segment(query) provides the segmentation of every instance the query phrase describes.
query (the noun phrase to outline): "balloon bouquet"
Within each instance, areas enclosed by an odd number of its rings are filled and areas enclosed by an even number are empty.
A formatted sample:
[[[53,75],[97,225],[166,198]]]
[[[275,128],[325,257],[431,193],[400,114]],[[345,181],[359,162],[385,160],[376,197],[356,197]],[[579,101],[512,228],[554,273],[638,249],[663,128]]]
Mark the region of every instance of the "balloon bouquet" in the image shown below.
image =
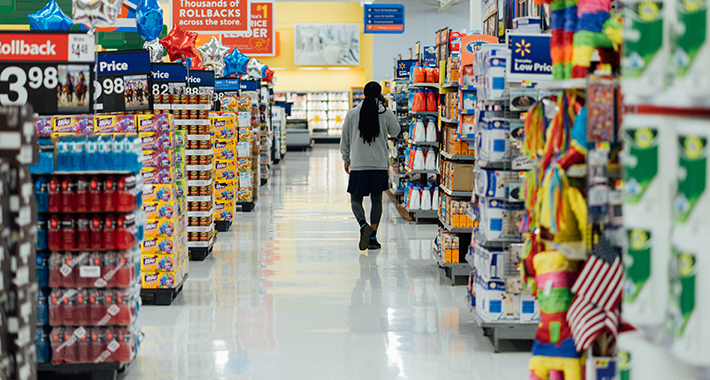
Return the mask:
[[[212,69],[217,77],[236,77],[244,79],[273,81],[274,72],[262,63],[241,53],[237,48],[231,49],[220,42],[217,38],[213,37],[204,45],[196,47],[197,33],[185,30],[175,24],[164,39],[158,39],[163,27],[163,10],[158,0],[142,0],[136,9],[136,25],[138,33],[145,41],[143,47],[150,52],[150,62],[161,62],[166,51],[170,61],[182,62],[191,69]],[[67,16],[54,0],[50,0],[45,7],[35,13],[28,15],[31,29],[42,31],[56,31],[69,30],[72,24],[86,24],[92,33],[100,26],[108,26],[113,24],[121,10],[124,0],[72,0],[73,10],[72,17]]]

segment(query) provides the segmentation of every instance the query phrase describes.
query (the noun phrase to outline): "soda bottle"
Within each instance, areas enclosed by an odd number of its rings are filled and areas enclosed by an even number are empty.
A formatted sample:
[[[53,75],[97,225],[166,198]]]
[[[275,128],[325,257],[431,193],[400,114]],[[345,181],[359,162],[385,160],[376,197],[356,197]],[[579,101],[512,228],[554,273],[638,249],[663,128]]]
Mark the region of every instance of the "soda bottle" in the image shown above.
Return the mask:
[[[105,178],[104,183],[104,211],[111,212],[115,212],[117,207],[116,192],[117,184],[116,178],[111,176]]]
[[[76,248],[82,250],[91,249],[90,223],[88,216],[84,215],[78,215],[76,222],[76,233],[77,237],[76,242]]]
[[[87,287],[102,287],[106,286],[101,279],[103,276],[103,264],[104,258],[102,253],[97,252],[93,252],[89,258],[89,265],[93,266],[91,276],[86,278],[87,283]]]
[[[77,358],[78,362],[85,363],[89,363],[94,361],[91,358],[91,335],[90,331],[86,331],[82,334],[81,334],[76,343],[77,349]]]
[[[128,327],[123,327],[118,329],[117,333],[117,337],[118,347],[114,353],[114,357],[116,362],[130,362],[132,355],[133,345],[132,333]]]
[[[47,237],[47,245],[49,249],[53,251],[60,250],[63,248],[62,238],[61,223],[60,217],[57,215],[52,215],[49,221],[48,228]]]
[[[76,287],[81,288],[91,287],[92,283],[91,278],[86,277],[81,268],[91,265],[90,260],[90,254],[85,251],[73,256],[72,261],[73,266],[75,269],[74,271],[75,283],[74,283]]]
[[[67,176],[62,179],[61,186],[61,212],[71,212],[75,211],[76,191],[76,182],[71,176]]]
[[[135,226],[135,216],[132,212],[128,214],[122,214],[117,218],[116,225],[116,233],[115,231],[116,240],[115,247],[122,250],[129,249],[136,245]]]
[[[66,289],[62,297],[62,305],[61,310],[63,314],[63,325],[73,326],[77,325],[76,315],[77,291],[74,289]]]
[[[132,266],[129,259],[130,259],[132,255],[130,252],[122,251],[117,254],[116,267],[116,272],[113,277],[113,287],[126,287],[130,286],[132,278]]]
[[[104,328],[95,327],[91,329],[91,339],[89,343],[89,354],[90,362],[96,362],[102,355],[106,349],[106,332]]]
[[[48,184],[48,196],[47,211],[51,213],[56,213],[61,211],[62,202],[61,185],[61,180],[57,177],[51,177]]]
[[[60,269],[60,272],[62,276],[62,286],[66,288],[72,288],[76,287],[76,283],[74,263],[73,261],[74,257],[72,253],[67,252],[62,256],[63,264]]]
[[[64,363],[64,347],[62,347],[64,343],[64,329],[60,327],[56,327],[51,330],[50,336],[52,353],[51,354],[52,359],[52,363],[59,364]]]
[[[92,218],[91,223],[89,227],[90,231],[90,248],[93,250],[98,250],[103,249],[103,217],[99,215],[94,215]]]
[[[129,286],[127,285],[121,285],[116,282],[117,267],[117,256],[115,252],[110,251],[103,254],[103,262],[101,268],[101,277],[105,283],[104,286],[108,287]],[[98,285],[95,286],[99,287]]]
[[[61,253],[57,252],[52,252],[49,257],[48,261],[49,271],[49,287],[56,288],[62,287],[63,283],[63,277],[61,273],[61,269],[63,262],[63,257]]]
[[[61,289],[52,289],[48,300],[49,318],[49,324],[52,326],[59,326],[64,324],[62,311],[61,309],[62,295],[63,293]]]
[[[76,237],[75,222],[74,218],[70,215],[65,215],[62,220],[61,227],[62,245],[62,249],[67,250],[72,250],[76,249]]]
[[[64,339],[65,345],[62,351],[64,351],[63,358],[65,363],[75,363],[78,361],[76,339],[74,336],[75,329],[71,327],[65,327],[64,330]]]
[[[104,211],[104,181],[99,177],[95,176],[90,178],[89,185],[89,208],[91,212],[97,212]]]
[[[104,317],[105,313],[103,290],[93,289],[89,291],[90,318],[90,325],[94,326],[98,325],[99,321]]]
[[[49,184],[46,178],[41,177],[36,180],[35,185],[35,196],[37,203],[38,212],[47,212],[48,210],[49,192],[48,194]]]
[[[90,324],[90,306],[88,292],[86,289],[78,289],[76,296],[75,317],[76,325],[82,326]]]
[[[89,182],[86,177],[81,176],[77,178],[76,183],[76,190],[74,211],[79,212],[89,212],[89,192],[88,194],[89,186]]]
[[[116,249],[116,219],[114,215],[108,214],[104,220],[103,237],[103,249],[110,250]]]
[[[115,353],[118,347],[116,329],[112,327],[108,327],[105,331],[106,331],[106,351],[111,353],[107,356],[104,362],[116,362]]]

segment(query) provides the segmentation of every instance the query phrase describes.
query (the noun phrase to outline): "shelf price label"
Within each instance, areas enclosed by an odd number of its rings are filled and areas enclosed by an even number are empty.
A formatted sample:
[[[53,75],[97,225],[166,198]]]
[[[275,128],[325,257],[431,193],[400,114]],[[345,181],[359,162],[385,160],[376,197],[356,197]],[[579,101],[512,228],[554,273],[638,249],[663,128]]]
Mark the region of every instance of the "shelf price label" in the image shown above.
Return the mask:
[[[94,46],[93,37],[79,33],[42,33],[0,32],[0,105],[5,106],[31,104],[37,114],[57,114],[88,113],[91,109],[91,100],[90,87],[94,56]]]
[[[182,63],[152,63],[152,78],[151,95],[180,95],[185,94],[186,87],[187,69]]]
[[[215,78],[214,71],[204,70],[189,70],[186,82],[188,86],[186,91],[189,96],[189,94],[198,95],[207,95],[216,102],[215,93]]]
[[[215,82],[215,98],[219,101],[226,96],[232,96],[234,97],[239,96],[240,84],[240,79],[217,79]]]
[[[94,83],[94,109],[98,112],[108,113],[113,112],[153,110],[151,93],[152,77],[151,65],[148,51],[142,50],[134,50],[132,51],[104,52],[99,53],[96,61],[97,79]]]

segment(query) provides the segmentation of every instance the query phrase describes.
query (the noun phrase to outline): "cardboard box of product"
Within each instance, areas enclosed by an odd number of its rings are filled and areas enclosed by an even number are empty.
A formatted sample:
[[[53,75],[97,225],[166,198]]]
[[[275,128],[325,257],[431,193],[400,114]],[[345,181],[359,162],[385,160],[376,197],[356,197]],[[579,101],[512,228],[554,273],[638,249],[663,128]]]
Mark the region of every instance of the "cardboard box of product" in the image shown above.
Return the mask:
[[[142,186],[142,198],[144,203],[158,202],[162,201],[165,202],[169,202],[177,199],[177,186],[174,184],[150,184]]]
[[[215,202],[214,219],[220,221],[232,221],[234,218],[234,203],[236,201],[219,201]]]
[[[236,193],[237,189],[235,181],[219,181],[215,183],[215,201],[234,201],[236,198]]]
[[[473,174],[474,164],[460,164],[458,163],[453,165],[451,173],[450,189],[454,191],[473,191],[472,180]]]
[[[178,267],[178,254],[161,255],[163,254],[147,254],[143,253],[141,256],[141,272],[171,272],[175,271]]]
[[[146,238],[141,245],[141,249],[143,254],[151,254],[172,255],[177,249],[180,245],[180,241],[181,235],[176,236],[158,236],[154,237]]]
[[[146,221],[145,227],[144,234],[146,240],[161,237],[170,237],[175,236],[179,234],[179,226],[175,225],[175,220],[167,219],[150,219]]]
[[[235,160],[218,160],[215,162],[216,178],[217,181],[232,180],[237,180],[237,169]]]
[[[211,119],[214,130],[214,134],[217,139],[233,139],[237,137],[237,129],[235,125],[235,118],[230,117],[219,116]]]
[[[214,155],[215,159],[220,160],[233,160],[237,157],[236,144],[234,139],[216,139],[214,145]]]
[[[145,203],[143,206],[143,210],[148,220],[166,219],[173,220],[174,217],[179,214],[177,213],[179,206],[178,200],[173,200],[165,203],[164,201]]]
[[[143,289],[174,288],[179,285],[182,280],[180,267],[173,271],[165,271],[161,272],[157,271],[141,271],[141,286]]]
[[[147,167],[141,168],[141,173],[143,177],[143,184],[173,184],[177,179],[177,175],[175,167],[159,168]]]

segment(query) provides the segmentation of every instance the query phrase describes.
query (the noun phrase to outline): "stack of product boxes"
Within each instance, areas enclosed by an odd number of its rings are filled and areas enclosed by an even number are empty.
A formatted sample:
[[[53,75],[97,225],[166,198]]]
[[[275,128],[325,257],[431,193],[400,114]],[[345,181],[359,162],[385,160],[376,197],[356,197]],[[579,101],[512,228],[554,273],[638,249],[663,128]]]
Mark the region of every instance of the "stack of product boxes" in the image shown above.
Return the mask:
[[[237,114],[237,151],[237,161],[236,163],[238,176],[237,203],[253,203],[256,199],[256,194],[259,184],[259,176],[253,173],[259,170],[259,152],[257,147],[258,141],[257,139],[259,127],[259,116],[258,109],[253,105],[251,97],[224,97],[221,101],[223,115],[232,114]]]
[[[173,115],[165,114],[145,114],[136,116],[136,122],[142,142],[144,158],[142,171],[144,184],[143,189],[143,206],[147,219],[145,240],[142,246],[141,269],[142,287],[147,289],[158,288],[176,288],[180,283],[187,268],[187,238],[185,213],[187,209],[185,193],[185,163],[183,154],[186,135],[184,131],[176,131]]]
[[[458,133],[455,129],[451,128],[443,128],[444,136],[444,145],[443,149],[450,154],[454,155],[463,156],[469,156],[473,157],[475,154],[475,145],[472,140],[461,140]],[[468,116],[467,114],[462,116]]]
[[[237,183],[237,141],[238,137],[237,122],[236,117],[234,113],[226,113],[222,115],[213,114],[210,118],[214,130],[215,138],[215,160],[214,164],[216,173],[216,181],[214,187],[215,204],[214,221],[229,222],[233,221],[238,188]]]
[[[34,305],[38,290],[36,272],[37,203],[33,194],[32,180],[28,168],[37,158],[37,141],[30,107],[0,107],[0,128],[6,141],[13,141],[17,144],[4,144],[0,149],[0,233],[2,237],[0,245],[0,268],[2,275],[0,282],[1,309],[3,318],[0,327],[0,378],[28,380],[36,379],[36,347],[34,341],[37,323]]]
[[[451,264],[459,263],[460,239],[458,235],[449,232],[440,227],[436,241],[439,254],[444,263]]]
[[[440,219],[445,221],[450,226],[454,229],[474,229],[474,222],[469,215],[469,209],[471,205],[469,200],[456,199],[445,194],[440,197],[439,212]]]

